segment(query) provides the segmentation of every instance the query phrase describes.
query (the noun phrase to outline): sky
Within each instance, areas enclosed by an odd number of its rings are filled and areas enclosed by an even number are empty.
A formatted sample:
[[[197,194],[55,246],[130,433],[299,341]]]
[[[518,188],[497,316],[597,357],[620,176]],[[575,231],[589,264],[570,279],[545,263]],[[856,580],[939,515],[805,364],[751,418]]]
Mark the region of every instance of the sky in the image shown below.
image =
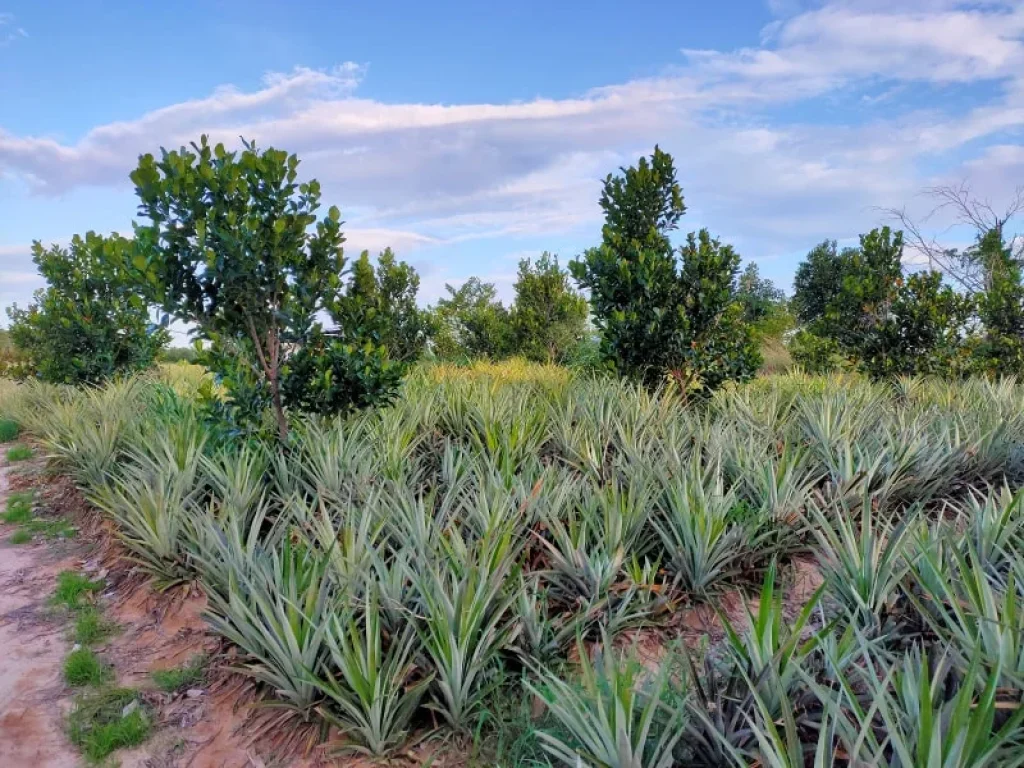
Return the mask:
[[[31,242],[61,243],[86,230],[129,234],[137,206],[128,176],[140,154],[185,145],[203,134],[236,148],[240,137],[299,154],[301,176],[321,180],[324,208],[336,203],[344,214],[348,254],[391,247],[422,274],[421,299],[430,302],[472,274],[492,281],[509,300],[519,259],[551,250],[565,262],[601,239],[600,180],[659,146],[673,154],[687,207],[679,235],[705,226],[786,290],[803,255],[824,238],[854,244],[858,234],[890,221],[883,209],[904,208],[921,218],[935,206],[926,189],[961,181],[998,208],[1024,179],[1024,3],[935,0],[735,0],[716,3],[662,0],[481,3],[468,1],[283,3],[266,0],[142,3],[125,0],[0,0],[0,306],[28,303],[41,282],[30,259]],[[945,239],[968,237],[940,212],[928,226]]]

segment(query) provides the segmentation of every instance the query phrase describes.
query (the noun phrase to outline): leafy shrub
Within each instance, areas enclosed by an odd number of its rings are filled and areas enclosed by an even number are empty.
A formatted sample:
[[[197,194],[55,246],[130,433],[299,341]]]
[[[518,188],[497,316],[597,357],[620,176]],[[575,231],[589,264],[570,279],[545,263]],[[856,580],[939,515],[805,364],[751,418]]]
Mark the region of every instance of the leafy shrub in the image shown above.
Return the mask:
[[[133,243],[115,234],[107,237],[90,232],[83,237],[76,235],[67,249],[55,245],[46,250],[38,241],[33,246],[33,260],[48,286],[35,294],[35,303],[27,309],[9,308],[10,332],[12,343],[27,356],[32,367],[44,381],[66,384],[97,383],[113,376],[148,369],[169,337],[165,329],[154,327],[149,318],[149,308],[134,286],[130,272],[125,266]]]

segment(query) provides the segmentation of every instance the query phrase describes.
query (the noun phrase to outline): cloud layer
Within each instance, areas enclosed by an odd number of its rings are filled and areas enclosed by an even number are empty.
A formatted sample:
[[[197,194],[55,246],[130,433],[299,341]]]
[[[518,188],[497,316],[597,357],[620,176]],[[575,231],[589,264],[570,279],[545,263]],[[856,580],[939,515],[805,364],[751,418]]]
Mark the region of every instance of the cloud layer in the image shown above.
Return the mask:
[[[996,199],[1024,179],[1020,134],[1024,124],[1024,6],[924,1],[903,3],[900,11],[876,2],[833,2],[779,19],[763,31],[760,45],[732,51],[684,50],[660,77],[602,86],[572,98],[489,104],[386,104],[361,94],[372,86],[372,69],[348,62],[326,72],[304,68],[266,76],[260,88],[247,93],[227,85],[202,98],[167,106],[133,120],[99,125],[75,142],[0,131],[0,177],[15,176],[41,200],[93,185],[124,185],[138,154],[193,141],[201,132],[234,145],[239,135],[299,153],[305,173],[323,181],[326,197],[341,204],[352,229],[349,242],[376,249],[390,243],[404,253],[424,248],[435,255],[444,244],[505,238],[512,242],[580,234],[584,243],[597,237],[599,179],[658,143],[675,154],[690,211],[685,227],[708,225],[750,257],[768,261],[789,255],[825,237],[848,238],[879,221],[878,207],[928,204],[914,196],[923,186],[969,176],[978,192]],[[480,265],[479,273],[508,274],[508,265]]]

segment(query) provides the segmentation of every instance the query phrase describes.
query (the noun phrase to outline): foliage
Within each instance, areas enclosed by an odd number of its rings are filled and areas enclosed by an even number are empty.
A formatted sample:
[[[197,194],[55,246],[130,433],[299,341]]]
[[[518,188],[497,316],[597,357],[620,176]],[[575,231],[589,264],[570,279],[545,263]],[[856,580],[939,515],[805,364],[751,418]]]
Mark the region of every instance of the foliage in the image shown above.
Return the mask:
[[[670,701],[672,684],[665,668],[651,680],[643,680],[648,673],[636,658],[618,659],[608,638],[604,636],[596,664],[590,661],[588,648],[579,640],[580,678],[578,686],[570,685],[548,670],[538,670],[539,682],[528,684],[528,688],[550,708],[554,717],[573,737],[569,742],[549,732],[541,731],[539,735],[545,749],[563,765],[576,766],[584,759],[591,765],[607,768],[669,768],[674,765],[673,748],[683,734],[680,724],[683,710]]]
[[[355,344],[325,336],[318,315],[327,312],[338,324],[353,314],[353,297],[342,311],[344,255],[340,212],[334,206],[319,220],[320,188],[318,181],[297,182],[299,158],[273,148],[260,152],[249,142],[241,153],[227,152],[221,144],[211,147],[205,136],[190,149],[163,151],[159,160],[146,153],[131,176],[147,222],[135,227],[139,248],[132,261],[153,300],[182,321],[194,325],[198,336],[211,344],[203,360],[213,370],[223,374],[229,395],[250,411],[269,402],[281,438],[289,431],[285,408],[291,405],[334,412],[388,392],[394,378],[382,369],[388,357],[367,338]],[[241,364],[248,365],[248,376],[242,374]]]
[[[690,234],[677,256],[668,237],[686,210],[671,156],[656,147],[649,161],[642,157],[636,167],[623,168],[620,175],[606,177],[600,203],[606,217],[601,245],[590,249],[569,265],[575,280],[589,291],[594,320],[600,332],[603,358],[619,372],[655,385],[669,375],[687,391],[693,388],[713,390],[729,379],[745,379],[751,377],[761,362],[749,328],[742,320],[743,308],[736,298],[735,283],[740,256],[704,231]]]
[[[798,270],[794,303],[805,325],[790,343],[794,359],[809,371],[820,372],[850,364],[877,378],[907,375],[962,373],[966,366],[964,343],[973,310],[973,302],[943,283],[943,276],[936,271],[919,272],[903,276],[903,232],[892,233],[886,226],[861,236],[860,247],[836,252],[834,243],[825,243],[813,250]]]
[[[740,274],[737,283],[736,298],[743,308],[743,321],[751,326],[756,336],[760,338],[779,338],[795,324],[784,292],[773,284],[771,280],[761,277],[758,265],[751,261]]]
[[[853,263],[857,253],[857,248],[845,248],[839,251],[836,241],[826,240],[813,248],[797,268],[794,279],[794,291],[792,306],[798,322],[806,326],[824,318],[829,306],[842,290],[847,277],[854,273]]]
[[[269,699],[323,731],[331,722],[346,732],[344,747],[393,759],[424,738],[482,764],[843,766],[847,761],[894,767],[940,758],[950,765],[1013,765],[1023,741],[1024,503],[1024,386],[1013,379],[906,377],[880,383],[859,374],[763,376],[688,405],[671,391],[521,361],[418,365],[390,407],[334,419],[297,419],[289,445],[221,439],[216,425],[196,416],[195,386],[173,390],[156,375],[79,390],[31,382],[0,385],[0,411],[15,418],[93,498],[110,488],[139,499],[105,513],[148,569],[170,569],[206,592],[211,628],[234,646],[234,663]],[[659,641],[693,616],[722,627],[682,656]],[[190,479],[178,490],[153,478],[154,500],[124,489],[149,477],[149,466]],[[70,604],[82,608],[102,585],[75,574]],[[151,512],[158,505],[175,523],[140,526],[127,507]]]
[[[424,350],[430,331],[430,318],[428,313],[417,306],[416,300],[420,279],[415,269],[404,262],[398,261],[389,247],[379,255],[376,272],[371,264],[368,252],[364,251],[353,265],[348,292],[338,301],[338,328],[330,334],[356,346],[370,341],[374,346],[384,347],[390,360],[404,362],[416,360]]]
[[[17,438],[21,430],[20,426],[17,422],[10,419],[0,419],[0,443],[9,442]]]
[[[517,280],[515,287],[516,297],[510,315],[516,353],[528,359],[546,363],[563,362],[584,336],[588,311],[587,301],[571,287],[568,273],[560,268],[557,257],[545,252],[533,263],[529,258],[520,260]]]
[[[450,285],[445,286],[448,296],[439,300],[433,310],[432,315],[434,327],[433,346],[435,354],[443,360],[483,358],[500,359],[507,356],[513,347],[513,339],[508,311],[497,298],[497,293],[494,284],[482,282],[479,278],[471,277],[456,289]]]
[[[1021,262],[1004,242],[1001,229],[992,229],[980,237],[975,250],[987,276],[986,290],[978,297],[978,315],[983,327],[982,336],[975,352],[977,369],[991,375],[1016,375],[1024,372],[1024,285]]]
[[[124,266],[126,256],[132,249],[132,242],[115,234],[107,237],[89,231],[84,238],[76,234],[67,249],[54,244],[48,250],[37,240],[33,245],[33,260],[48,286],[35,293],[35,302],[28,309],[8,308],[11,342],[27,359],[27,365],[44,381],[67,384],[94,384],[118,374],[130,373],[148,368],[170,337],[164,329],[155,327],[149,320],[149,307],[136,291],[129,269]]]

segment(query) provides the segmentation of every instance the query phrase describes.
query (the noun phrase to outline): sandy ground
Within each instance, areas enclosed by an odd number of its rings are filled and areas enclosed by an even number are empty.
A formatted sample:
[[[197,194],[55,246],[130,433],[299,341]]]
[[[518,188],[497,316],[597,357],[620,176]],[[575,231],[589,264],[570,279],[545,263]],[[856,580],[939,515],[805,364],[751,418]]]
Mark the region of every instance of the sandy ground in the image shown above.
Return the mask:
[[[27,766],[53,768],[79,765],[79,757],[64,735],[62,727],[64,687],[60,677],[61,662],[68,649],[64,621],[47,610],[46,602],[52,592],[56,573],[69,566],[68,560],[55,557],[41,544],[16,547],[6,543],[13,527],[0,524],[0,766]],[[9,468],[0,466],[0,510],[6,505]]]
[[[208,631],[202,616],[206,600],[195,589],[159,595],[136,578],[122,574],[107,577],[115,583],[101,598],[100,608],[120,629],[93,649],[115,669],[118,685],[139,688],[155,717],[154,735],[139,748],[119,751],[112,756],[122,768],[304,768],[327,764],[353,766],[365,764],[345,759],[332,763],[318,753],[317,759],[296,757],[273,759],[254,740],[268,731],[257,718],[250,687],[239,677],[213,671],[214,684],[168,695],[154,689],[151,672],[183,665],[197,655],[215,655],[226,660],[218,639]],[[85,764],[64,735],[64,720],[73,696],[63,683],[60,670],[69,648],[70,619],[47,605],[60,570],[81,570],[94,578],[105,577],[109,566],[116,566],[119,558],[108,531],[62,543],[41,541],[15,546],[7,542],[16,527],[0,523],[0,768],[61,768]],[[82,500],[66,484],[41,487],[57,510],[74,515]],[[13,474],[0,457],[0,511],[5,508]]]

